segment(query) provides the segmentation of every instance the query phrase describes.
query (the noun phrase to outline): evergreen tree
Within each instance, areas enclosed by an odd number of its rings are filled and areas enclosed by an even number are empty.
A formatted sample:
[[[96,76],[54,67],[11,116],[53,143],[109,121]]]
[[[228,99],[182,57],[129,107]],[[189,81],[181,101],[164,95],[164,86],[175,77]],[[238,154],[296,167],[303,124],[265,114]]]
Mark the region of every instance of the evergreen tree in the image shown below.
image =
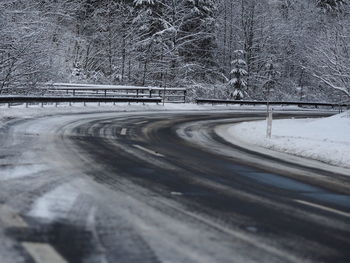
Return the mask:
[[[247,83],[246,78],[248,74],[247,69],[247,65],[243,58],[245,53],[241,50],[236,50],[235,53],[236,58],[232,62],[232,69],[231,74],[232,78],[230,80],[228,84],[231,91],[230,94],[231,99],[240,100],[244,98],[247,94],[246,90],[247,88]]]

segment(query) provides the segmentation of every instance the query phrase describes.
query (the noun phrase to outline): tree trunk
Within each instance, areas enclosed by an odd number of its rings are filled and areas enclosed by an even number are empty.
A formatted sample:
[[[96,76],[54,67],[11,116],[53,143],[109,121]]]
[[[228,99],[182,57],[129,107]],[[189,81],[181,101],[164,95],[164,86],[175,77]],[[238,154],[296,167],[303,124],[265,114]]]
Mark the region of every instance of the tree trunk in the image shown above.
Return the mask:
[[[122,40],[122,61],[121,74],[121,78],[123,84],[124,82],[125,69],[126,53],[126,37],[124,32]]]
[[[223,62],[222,60],[223,66],[223,74],[225,75],[227,74],[226,63],[226,54],[227,30],[227,13],[226,4],[226,0],[224,0],[224,26],[223,43]],[[224,78],[223,81],[224,82],[225,82]]]
[[[145,86],[146,81],[147,69],[148,64],[150,60],[150,52],[152,45],[152,41],[151,41],[148,47],[146,54],[146,60],[145,58],[143,73],[142,86]]]

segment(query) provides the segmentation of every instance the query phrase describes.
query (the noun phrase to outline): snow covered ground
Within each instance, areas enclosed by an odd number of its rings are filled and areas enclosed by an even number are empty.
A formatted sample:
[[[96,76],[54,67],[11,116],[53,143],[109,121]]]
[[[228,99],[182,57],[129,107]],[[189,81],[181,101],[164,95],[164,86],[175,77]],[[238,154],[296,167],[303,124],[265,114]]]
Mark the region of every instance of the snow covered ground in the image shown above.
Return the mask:
[[[267,121],[262,121],[246,122],[231,126],[228,130],[233,137],[247,144],[264,147],[281,152],[284,152],[321,161],[333,165],[350,168],[350,111],[349,111],[326,118],[314,119],[300,119],[274,120],[272,126],[272,135],[271,139],[266,138],[266,129]]]

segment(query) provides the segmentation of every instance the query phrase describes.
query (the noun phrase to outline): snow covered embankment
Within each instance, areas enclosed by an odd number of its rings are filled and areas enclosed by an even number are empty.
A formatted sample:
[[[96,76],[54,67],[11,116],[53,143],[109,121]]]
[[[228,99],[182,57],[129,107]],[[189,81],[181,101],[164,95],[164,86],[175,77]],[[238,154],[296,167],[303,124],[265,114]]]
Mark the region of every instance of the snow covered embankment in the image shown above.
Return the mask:
[[[234,125],[228,129],[229,133],[234,137],[245,143],[264,147],[281,152],[284,152],[321,161],[330,164],[347,168],[350,168],[350,111],[327,118],[315,119],[300,119],[274,120],[272,127],[272,139],[266,138],[266,121],[262,121],[246,122]]]

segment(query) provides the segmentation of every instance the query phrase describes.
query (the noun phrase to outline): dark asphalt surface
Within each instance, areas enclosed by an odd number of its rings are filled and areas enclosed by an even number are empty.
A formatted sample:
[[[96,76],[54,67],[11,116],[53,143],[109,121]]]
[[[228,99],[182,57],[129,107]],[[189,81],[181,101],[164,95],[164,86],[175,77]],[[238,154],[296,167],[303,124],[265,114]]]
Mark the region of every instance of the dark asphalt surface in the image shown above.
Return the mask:
[[[31,226],[27,229],[13,227],[5,230],[5,235],[17,241],[48,242],[69,262],[350,262],[350,180],[345,176],[320,170],[258,154],[227,143],[213,131],[216,126],[241,119],[263,118],[264,113],[254,112],[218,113],[166,113],[136,114],[119,116],[110,114],[82,115],[57,125],[49,141],[64,163],[71,163],[73,170],[66,167],[51,168],[39,177],[45,177],[40,190],[34,189],[27,195],[35,196],[30,204],[23,206],[21,202],[1,197],[0,201],[10,206],[21,204],[19,212]],[[73,177],[93,181],[93,192],[84,189],[69,210],[66,218],[51,220],[36,218],[31,211],[37,199],[61,185],[70,183]],[[246,160],[251,156],[268,163],[278,163],[286,167],[286,171]],[[95,207],[93,229],[86,227],[91,207]],[[310,113],[278,113],[275,117],[310,116]],[[13,185],[9,180],[5,190],[19,191],[20,187],[18,181]],[[189,123],[194,123],[183,130],[185,135],[180,138],[178,131]],[[227,150],[231,154],[220,154],[212,148]],[[20,251],[27,262],[31,262],[32,257]],[[303,171],[322,177],[305,177]],[[41,137],[39,130],[37,137]]]

